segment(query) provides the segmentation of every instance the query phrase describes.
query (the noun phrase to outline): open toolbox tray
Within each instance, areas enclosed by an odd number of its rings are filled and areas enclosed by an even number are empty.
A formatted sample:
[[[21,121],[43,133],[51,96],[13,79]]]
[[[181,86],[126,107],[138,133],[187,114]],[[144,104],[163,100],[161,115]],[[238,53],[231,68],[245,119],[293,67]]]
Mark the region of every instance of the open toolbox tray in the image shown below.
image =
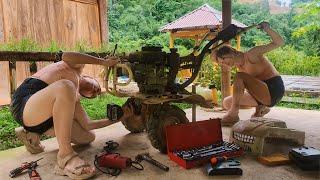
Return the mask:
[[[210,157],[217,156],[237,157],[243,154],[243,149],[239,147],[237,150],[227,151],[219,153],[209,156],[197,159],[189,160],[182,159],[176,152],[184,150],[188,150],[202,147],[210,145],[224,146],[235,145],[225,142],[223,142],[222,137],[222,132],[220,119],[211,119],[203,121],[192,122],[185,124],[181,124],[169,126],[166,127],[167,149],[168,154],[169,158],[181,166],[187,169],[205,164],[209,162]]]

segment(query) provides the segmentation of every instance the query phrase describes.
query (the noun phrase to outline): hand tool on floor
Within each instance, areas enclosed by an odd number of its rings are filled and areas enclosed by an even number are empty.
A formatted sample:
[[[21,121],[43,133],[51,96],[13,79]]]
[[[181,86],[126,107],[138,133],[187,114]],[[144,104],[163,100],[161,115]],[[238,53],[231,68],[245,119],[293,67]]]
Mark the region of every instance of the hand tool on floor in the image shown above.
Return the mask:
[[[34,173],[38,174],[35,169],[38,165],[37,162],[42,159],[44,158],[41,158],[35,161],[27,162],[22,163],[21,166],[10,171],[9,175],[12,179],[13,178],[17,176],[22,174],[25,170],[34,171]],[[40,179],[40,176],[39,177]]]
[[[41,180],[41,178],[39,174],[36,170],[36,167],[30,167],[32,168],[28,169],[28,172],[30,180]]]
[[[230,159],[223,161],[215,165],[212,165],[210,162],[207,166],[206,169],[209,176],[216,175],[242,175],[242,168],[241,170],[240,165],[241,164],[239,161],[231,159]]]
[[[216,166],[216,165],[229,159],[228,157],[224,156],[220,156],[216,157],[212,157],[210,160],[210,162],[212,166]]]
[[[239,150],[240,148],[238,145],[226,142],[222,142],[224,143],[213,144],[206,146],[202,147],[194,148],[187,150],[179,151],[175,152],[175,154],[185,160],[190,161],[204,158],[214,156],[219,156],[219,154],[227,152],[230,152]]]
[[[152,158],[148,153],[143,153],[145,154],[138,154],[135,158],[137,162],[142,162],[140,161],[144,160],[161,169],[165,171],[169,171],[169,167],[166,166]]]
[[[116,176],[120,174],[122,170],[131,167],[133,167],[138,170],[143,170],[143,166],[138,162],[132,160],[128,157],[122,156],[118,153],[114,153],[113,151],[119,147],[119,143],[116,142],[112,140],[109,140],[103,148],[104,151],[100,153],[95,156],[94,164],[96,168],[100,171],[105,174],[109,174],[113,176]]]
[[[138,170],[143,170],[143,167],[139,162],[131,160],[129,157],[121,156],[120,154],[116,153],[115,153],[104,152],[100,154],[95,156],[95,159],[94,164],[97,169],[106,174],[111,174],[109,175],[115,176],[119,175],[121,173],[122,169],[127,169],[125,168],[133,167]]]

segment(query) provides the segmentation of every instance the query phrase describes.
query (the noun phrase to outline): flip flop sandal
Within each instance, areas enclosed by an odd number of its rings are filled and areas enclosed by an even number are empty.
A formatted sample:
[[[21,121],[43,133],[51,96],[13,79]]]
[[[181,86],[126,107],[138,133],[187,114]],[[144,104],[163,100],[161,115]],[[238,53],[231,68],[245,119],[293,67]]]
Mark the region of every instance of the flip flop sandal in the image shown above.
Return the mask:
[[[65,167],[69,161],[79,155],[75,152],[70,153],[70,154],[63,158],[57,157],[57,164],[54,169],[55,174],[57,174],[63,176],[67,176],[72,179],[80,180],[87,179],[94,176],[95,174],[95,172],[89,173],[90,172],[83,173],[83,168],[88,167],[92,167],[87,163],[85,163],[77,166],[72,169],[74,170],[71,170],[65,169]]]
[[[240,119],[239,116],[234,117],[233,119],[233,116],[231,120],[231,118],[227,118],[223,119],[220,121],[222,126],[232,126],[236,123],[239,122]]]
[[[44,146],[41,145],[40,140],[40,135],[36,133],[26,131],[23,127],[17,127],[19,128],[15,128],[15,132],[18,139],[22,141],[25,146],[27,150],[28,151],[33,154],[37,154],[43,152],[44,150]]]

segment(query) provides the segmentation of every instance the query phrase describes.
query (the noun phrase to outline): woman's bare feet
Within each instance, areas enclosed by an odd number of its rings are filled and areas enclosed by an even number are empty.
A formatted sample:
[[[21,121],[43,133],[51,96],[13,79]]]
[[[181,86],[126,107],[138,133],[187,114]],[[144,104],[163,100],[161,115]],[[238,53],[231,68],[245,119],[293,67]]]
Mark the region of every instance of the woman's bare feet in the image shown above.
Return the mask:
[[[73,171],[78,167],[88,163],[86,162],[78,156],[76,156],[73,158],[66,164],[65,169],[66,169],[72,172]],[[83,167],[82,170],[81,174],[93,173],[95,172],[95,168],[90,166],[85,166],[87,167]]]
[[[87,179],[95,175],[96,171],[94,167],[90,166],[89,163],[80,158],[77,153],[73,152],[64,157],[59,157],[59,155],[57,156],[57,160],[58,164],[55,168],[55,173],[61,175],[67,175],[69,178],[74,179]]]
[[[270,112],[270,108],[264,105],[258,105],[256,108],[256,109],[255,113],[250,117],[262,117],[266,114]]]
[[[38,134],[27,131],[22,127],[17,127],[19,128],[15,128],[15,132],[18,139],[22,141],[25,146],[27,150],[28,151],[32,154],[36,154],[40,153],[44,151],[44,147],[40,142],[40,135]]]

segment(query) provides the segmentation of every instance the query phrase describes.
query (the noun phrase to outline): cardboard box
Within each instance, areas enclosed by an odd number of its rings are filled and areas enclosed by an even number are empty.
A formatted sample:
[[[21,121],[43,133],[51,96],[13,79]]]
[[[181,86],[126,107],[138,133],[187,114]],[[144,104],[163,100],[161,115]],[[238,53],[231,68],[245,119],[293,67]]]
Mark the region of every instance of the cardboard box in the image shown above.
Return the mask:
[[[191,122],[187,124],[181,124],[169,126],[166,127],[167,146],[168,154],[169,158],[177,163],[181,166],[187,169],[205,164],[209,162],[210,157],[205,158],[198,160],[187,161],[174,154],[173,152],[183,150],[188,150],[193,148],[206,146],[212,144],[219,144],[223,142],[222,137],[222,132],[220,119],[210,119],[208,120],[195,122]],[[237,157],[243,154],[243,150],[242,149],[232,152],[226,152],[218,154],[217,156]]]

